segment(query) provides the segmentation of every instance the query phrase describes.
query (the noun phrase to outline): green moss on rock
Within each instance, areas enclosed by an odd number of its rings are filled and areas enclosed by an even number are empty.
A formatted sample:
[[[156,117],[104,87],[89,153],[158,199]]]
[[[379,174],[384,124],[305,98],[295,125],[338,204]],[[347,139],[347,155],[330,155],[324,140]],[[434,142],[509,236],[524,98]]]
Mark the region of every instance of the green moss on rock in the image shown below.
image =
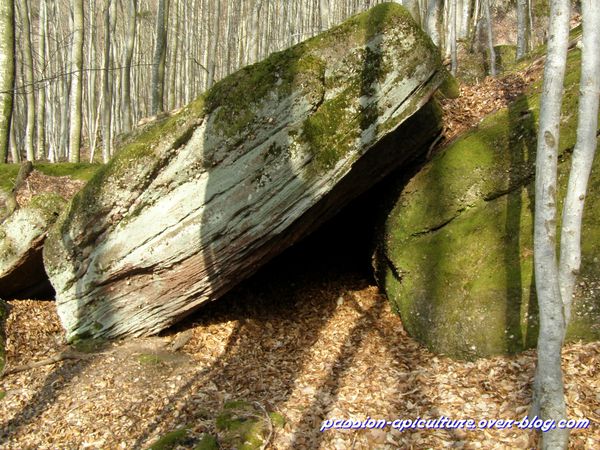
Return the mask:
[[[538,328],[532,256],[534,193],[533,180],[539,100],[539,84],[532,92],[484,120],[480,125],[437,155],[406,185],[388,219],[378,262],[379,280],[409,333],[434,351],[465,359],[507,353],[513,353],[535,345]],[[590,183],[583,228],[583,265],[567,339],[600,339],[600,301],[595,290],[600,284],[600,265],[597,258],[600,248],[600,164],[597,158]],[[569,67],[575,68],[567,76],[561,129],[559,178],[560,194],[564,195],[569,169],[570,153],[576,141],[576,118],[580,52],[574,49],[569,54]]]
[[[170,450],[176,448],[177,446],[185,444],[188,439],[189,433],[189,427],[185,427],[180,429],[170,432],[158,439],[155,443],[150,446],[148,450]]]
[[[264,411],[252,404],[243,400],[228,401],[224,404],[222,412],[216,417],[216,427],[219,431],[220,441],[226,448],[234,448],[246,450],[254,450],[262,448],[269,429],[267,422],[269,420],[273,426],[282,427],[285,423],[285,419],[281,414],[275,413],[270,413],[268,420],[264,415]]]

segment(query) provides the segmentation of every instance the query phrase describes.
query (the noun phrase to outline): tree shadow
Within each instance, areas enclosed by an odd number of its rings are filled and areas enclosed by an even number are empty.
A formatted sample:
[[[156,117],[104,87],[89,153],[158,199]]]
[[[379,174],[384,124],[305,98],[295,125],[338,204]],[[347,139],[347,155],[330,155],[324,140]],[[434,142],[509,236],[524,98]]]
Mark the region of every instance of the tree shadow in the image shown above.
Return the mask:
[[[509,153],[508,186],[511,190],[507,193],[506,216],[504,227],[505,250],[504,261],[506,276],[506,313],[507,349],[508,353],[516,353],[526,348],[534,347],[537,341],[538,329],[538,317],[533,266],[531,263],[525,264],[521,261],[532,261],[533,247],[531,242],[522,242],[521,236],[533,236],[534,198],[533,186],[536,133],[536,125],[526,94],[515,98],[508,92],[506,98],[510,101],[508,109],[509,131],[510,135],[508,147]],[[525,302],[523,298],[524,292],[523,280],[530,278],[529,297]],[[522,92],[524,82],[521,78],[513,81],[521,84],[517,90]],[[523,217],[531,217],[531,223],[523,222]],[[526,207],[528,211],[522,211]]]

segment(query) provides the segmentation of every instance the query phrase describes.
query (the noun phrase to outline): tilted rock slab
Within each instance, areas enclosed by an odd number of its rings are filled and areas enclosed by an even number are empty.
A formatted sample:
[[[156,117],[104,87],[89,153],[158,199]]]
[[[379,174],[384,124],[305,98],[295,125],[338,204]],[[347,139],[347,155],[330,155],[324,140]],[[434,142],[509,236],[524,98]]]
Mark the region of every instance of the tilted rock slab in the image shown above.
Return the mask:
[[[26,298],[44,291],[51,291],[47,276],[44,270],[42,251],[49,227],[55,222],[66,203],[64,199],[56,194],[45,193],[34,196],[26,207],[18,209],[0,223],[0,297],[9,298]]]
[[[323,34],[229,76],[176,114],[161,119],[138,132],[74,199],[51,232],[44,251],[46,269],[57,294],[57,309],[69,339],[84,335],[111,337],[157,333],[207,302],[217,298],[334,213],[400,163],[407,160],[439,131],[439,118],[433,105],[411,118],[430,98],[446,76],[434,47],[401,6],[384,3]],[[411,117],[403,135],[392,132]],[[389,144],[375,147],[387,135]]]

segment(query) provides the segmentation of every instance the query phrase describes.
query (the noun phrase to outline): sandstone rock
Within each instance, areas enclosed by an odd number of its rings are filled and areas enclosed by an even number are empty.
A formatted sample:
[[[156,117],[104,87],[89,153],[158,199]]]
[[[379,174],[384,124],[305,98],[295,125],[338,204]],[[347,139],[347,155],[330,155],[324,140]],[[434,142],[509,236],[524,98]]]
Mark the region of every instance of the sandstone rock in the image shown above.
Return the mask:
[[[33,296],[43,291],[52,291],[44,270],[42,254],[43,245],[49,228],[59,216],[60,212],[67,202],[56,194],[41,194],[33,197],[26,207],[18,209],[5,219],[0,225],[0,296],[7,298],[24,298]]]
[[[402,7],[384,3],[323,34],[240,71],[217,83],[210,91],[172,116],[159,118],[128,138],[113,160],[77,195],[51,232],[44,251],[46,269],[57,294],[57,308],[68,338],[84,335],[104,336],[143,335],[159,332],[207,302],[216,299],[319,224],[399,164],[410,159],[439,132],[439,111],[429,99],[446,77],[435,48]]]
[[[535,345],[538,332],[538,318],[533,275],[533,229],[534,189],[533,185],[539,94],[533,93],[518,100],[509,107],[487,118],[477,127],[435,157],[406,184],[387,220],[376,260],[379,282],[394,307],[400,314],[406,331],[434,351],[462,358],[471,358],[516,352]],[[600,264],[597,256],[600,252],[600,162],[597,157],[587,197],[583,229],[583,263],[567,339],[596,340],[600,338]],[[576,114],[564,115],[560,143],[561,159],[559,181],[563,198],[570,167],[569,158],[576,139]],[[569,67],[573,68],[566,80],[564,111],[577,111],[580,52],[572,51],[569,55]]]

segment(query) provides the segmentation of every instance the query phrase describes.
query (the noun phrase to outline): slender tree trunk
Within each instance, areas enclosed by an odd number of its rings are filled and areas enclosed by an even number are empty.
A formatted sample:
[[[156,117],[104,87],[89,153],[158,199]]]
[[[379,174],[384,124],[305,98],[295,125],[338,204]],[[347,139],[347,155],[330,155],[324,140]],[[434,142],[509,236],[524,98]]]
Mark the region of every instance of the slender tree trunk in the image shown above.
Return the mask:
[[[215,11],[213,12],[211,32],[211,39],[207,61],[208,68],[206,89],[210,89],[215,81],[215,70],[217,63],[217,54],[219,39],[219,29],[221,9],[221,4],[220,0],[214,0],[212,2],[215,6]]]
[[[517,0],[517,47],[516,56],[517,60],[523,59],[528,50],[530,29],[529,29],[528,14],[529,16],[528,0]]]
[[[2,31],[0,34],[0,163],[5,163],[8,158],[11,123],[13,107],[15,71],[14,57],[15,51],[14,20],[14,2],[12,0],[0,2],[0,27]]]
[[[451,51],[451,71],[452,75],[456,75],[458,66],[457,49],[457,0],[451,0],[450,11],[450,31],[449,36]]]
[[[558,421],[566,418],[566,411],[561,363],[561,351],[566,325],[560,291],[556,250],[556,224],[557,166],[561,110],[568,41],[570,0],[553,0],[551,4],[548,47],[548,52],[545,67],[543,89],[541,101],[536,162],[534,239],[534,260],[536,288],[539,306],[540,326],[538,341],[538,359],[534,390],[534,400],[532,408],[532,415],[540,415],[543,420],[553,420]],[[556,428],[543,433],[543,449],[565,449],[568,441],[568,430]]]
[[[153,63],[152,86],[152,114],[154,115],[164,111],[164,86],[165,66],[167,42],[167,27],[169,0],[159,0],[156,27],[156,34],[154,58]]]
[[[25,149],[27,161],[35,161],[34,143],[35,129],[35,92],[33,70],[33,63],[31,37],[30,10],[29,5],[27,0],[20,0],[19,9],[22,26],[22,48],[24,60],[21,66],[25,85],[26,111],[25,142]]]
[[[441,43],[440,34],[441,21],[443,9],[443,0],[429,0],[427,9],[426,20],[426,29],[428,34],[431,38],[434,44],[439,47]]]
[[[69,140],[69,162],[80,162],[81,131],[82,125],[82,79],[83,57],[83,43],[84,11],[83,0],[73,0],[73,40],[71,54],[71,72],[70,115]]]
[[[132,125],[131,100],[131,69],[134,51],[136,27],[137,23],[136,19],[137,13],[137,0],[128,0],[127,4],[128,6],[127,12],[128,20],[128,24],[124,60],[122,93],[123,105],[123,128],[124,132],[130,132]]]
[[[326,30],[330,28],[330,0],[319,0],[320,13],[321,31]]]
[[[490,0],[484,0],[483,2],[484,12],[486,20],[486,29],[488,41],[488,49],[490,61],[490,74],[495,77],[497,73],[496,66],[496,56],[494,47],[494,43],[492,25],[492,20],[490,10]]]
[[[565,324],[568,325],[571,313],[571,307],[576,278],[580,268],[581,260],[581,233],[584,205],[588,182],[596,150],[599,100],[600,88],[600,55],[598,51],[600,47],[600,5],[597,0],[582,0],[583,34],[582,40],[583,46],[577,136],[577,140],[572,159],[572,164],[565,202],[563,207],[560,250],[559,279],[565,314]]]
[[[112,79],[110,67],[111,61],[111,13],[113,0],[106,0],[104,12],[104,42],[102,92],[103,101],[102,120],[102,133],[103,139],[102,154],[103,162],[106,163],[109,161],[111,153],[112,133],[111,127],[112,113]]]
[[[36,154],[38,160],[46,158],[46,131],[45,127],[46,101],[46,86],[44,82],[38,90],[37,123],[37,129]],[[38,33],[39,37],[38,46],[38,56],[40,59],[40,76],[45,76],[45,70],[47,17],[47,9],[46,0],[41,0],[40,4]]]

